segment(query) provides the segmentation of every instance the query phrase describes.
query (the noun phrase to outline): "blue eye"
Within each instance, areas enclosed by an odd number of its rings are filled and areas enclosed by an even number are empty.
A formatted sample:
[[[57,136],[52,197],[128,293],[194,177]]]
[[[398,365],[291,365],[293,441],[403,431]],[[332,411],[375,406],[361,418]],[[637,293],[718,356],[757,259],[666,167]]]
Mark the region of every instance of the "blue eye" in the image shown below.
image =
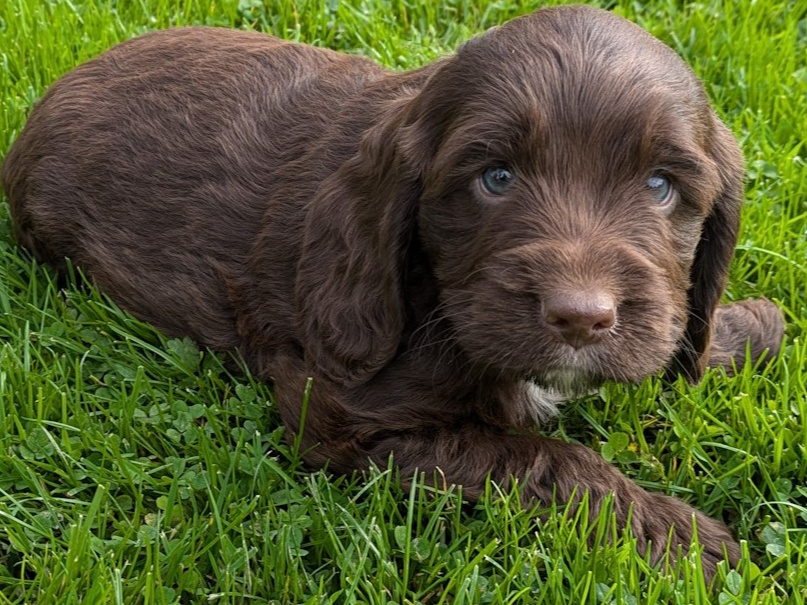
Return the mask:
[[[481,181],[484,188],[487,192],[493,195],[500,195],[510,187],[516,178],[509,169],[500,166],[498,167],[490,167],[485,169],[481,176]]]
[[[670,180],[665,176],[659,173],[655,173],[649,177],[646,183],[648,188],[655,199],[662,205],[668,204],[671,200],[674,191]]]

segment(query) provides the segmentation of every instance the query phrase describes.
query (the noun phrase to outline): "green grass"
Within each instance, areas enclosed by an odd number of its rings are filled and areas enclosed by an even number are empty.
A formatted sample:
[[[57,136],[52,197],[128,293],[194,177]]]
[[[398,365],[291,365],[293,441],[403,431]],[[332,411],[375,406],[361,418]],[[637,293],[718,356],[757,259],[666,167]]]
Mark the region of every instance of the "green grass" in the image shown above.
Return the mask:
[[[649,380],[638,386],[611,385],[572,406],[546,432],[599,450],[645,488],[671,493],[728,522],[745,547],[739,570],[721,569],[713,593],[703,586],[692,554],[677,577],[650,569],[605,511],[593,522],[559,508],[537,515],[491,485],[491,496],[474,505],[464,504],[455,491],[435,492],[418,484],[404,492],[394,472],[383,469],[355,479],[306,472],[285,442],[269,388],[187,341],[168,340],[120,311],[95,292],[74,287],[58,290],[52,270],[37,266],[13,245],[5,201],[0,210],[0,603],[548,603],[710,603],[746,605],[807,602],[807,213],[807,0],[711,1],[656,0],[649,2],[604,2],[672,45],[703,79],[720,113],[742,142],[748,166],[744,225],[726,299],[765,295],[780,302],[788,318],[787,344],[780,358],[759,375],[747,370],[733,379],[713,372],[697,387]],[[115,43],[151,29],[191,23],[260,29],[291,39],[367,55],[393,68],[412,68],[450,51],[471,35],[543,4],[534,0],[452,0],[434,5],[406,0],[306,0],[265,3],[258,0],[5,0],[0,3],[0,156],[11,145],[34,101],[55,78]]]

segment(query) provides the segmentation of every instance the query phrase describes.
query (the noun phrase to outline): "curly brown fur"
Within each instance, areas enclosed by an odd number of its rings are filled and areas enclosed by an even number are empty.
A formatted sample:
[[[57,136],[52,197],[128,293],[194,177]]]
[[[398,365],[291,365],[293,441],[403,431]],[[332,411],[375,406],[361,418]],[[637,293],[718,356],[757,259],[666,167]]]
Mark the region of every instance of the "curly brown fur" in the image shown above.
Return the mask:
[[[68,256],[120,305],[171,335],[188,335],[215,349],[238,348],[258,377],[275,382],[277,402],[290,435],[298,431],[306,378],[315,377],[302,441],[309,463],[345,473],[385,461],[391,452],[403,473],[437,469],[473,497],[481,495],[487,474],[500,481],[520,479],[527,499],[545,501],[589,490],[596,506],[610,492],[623,525],[632,506],[632,529],[657,560],[666,545],[688,547],[696,518],[708,575],[725,552],[736,561],[739,549],[726,528],[677,500],[645,492],[588,449],[536,436],[531,428],[561,397],[587,391],[606,380],[638,381],[666,367],[697,381],[707,364],[711,332],[718,333],[713,362],[742,365],[749,336],[752,363],[767,346],[774,354],[781,339],[781,315],[767,302],[717,308],[737,236],[743,167],[738,144],[710,107],[700,83],[671,50],[627,21],[600,10],[568,7],[538,11],[474,38],[451,56],[411,72],[391,73],[365,59],[280,41],[262,34],[200,28],[169,30],[131,40],[70,72],[49,89],[6,158],[2,174],[20,244],[60,268]],[[657,189],[659,174],[672,186],[672,198],[661,200]],[[507,180],[504,191],[491,191],[485,173]]]

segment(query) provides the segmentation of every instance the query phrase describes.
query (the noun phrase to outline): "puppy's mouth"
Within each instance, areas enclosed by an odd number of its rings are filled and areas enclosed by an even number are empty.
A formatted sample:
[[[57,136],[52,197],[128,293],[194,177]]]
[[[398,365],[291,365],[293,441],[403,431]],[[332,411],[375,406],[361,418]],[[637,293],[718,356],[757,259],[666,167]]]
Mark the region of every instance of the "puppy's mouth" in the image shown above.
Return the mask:
[[[659,293],[658,299],[635,296],[629,299],[614,297],[619,302],[613,304],[612,318],[598,318],[599,300],[593,296],[583,297],[583,303],[571,297],[568,312],[561,303],[546,313],[546,306],[536,307],[536,301],[544,300],[523,288],[517,292],[507,291],[492,278],[477,281],[470,290],[448,290],[446,310],[458,343],[471,360],[484,369],[533,384],[570,398],[586,395],[606,382],[637,383],[665,367],[674,354],[683,331],[685,314],[664,281],[654,277],[652,290]]]
[[[638,382],[662,368],[664,363],[658,352],[647,351],[643,360],[625,356],[625,347],[621,347],[617,352],[623,354],[617,358],[613,347],[604,342],[579,349],[561,345],[543,350],[544,355],[526,373],[526,379],[539,387],[553,391],[569,399],[578,398],[589,395],[607,382],[632,383]]]

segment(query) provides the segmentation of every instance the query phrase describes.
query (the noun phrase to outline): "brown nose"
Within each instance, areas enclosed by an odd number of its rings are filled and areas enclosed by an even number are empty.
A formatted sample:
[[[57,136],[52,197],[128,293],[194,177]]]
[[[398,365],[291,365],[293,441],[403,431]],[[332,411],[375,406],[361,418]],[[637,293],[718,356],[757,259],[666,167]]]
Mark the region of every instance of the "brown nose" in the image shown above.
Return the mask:
[[[598,341],[608,330],[614,326],[616,319],[616,311],[613,299],[605,293],[597,291],[568,294],[557,294],[549,297],[543,301],[543,320],[561,335],[568,344],[577,349]]]

